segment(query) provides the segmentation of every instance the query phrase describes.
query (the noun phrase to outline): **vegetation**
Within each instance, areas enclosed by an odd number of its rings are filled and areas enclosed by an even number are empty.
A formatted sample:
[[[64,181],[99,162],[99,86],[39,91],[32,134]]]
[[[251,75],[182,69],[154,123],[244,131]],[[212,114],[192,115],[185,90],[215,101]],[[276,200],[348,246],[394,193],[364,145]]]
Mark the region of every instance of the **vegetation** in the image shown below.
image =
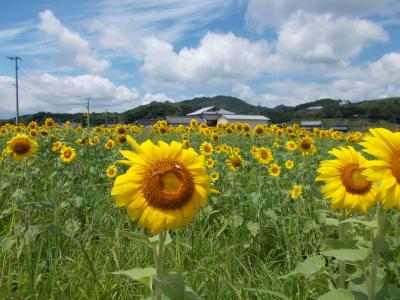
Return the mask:
[[[95,113],[91,114],[91,121],[93,125],[124,123],[133,123],[137,120],[142,119],[162,119],[167,115],[186,115],[186,114],[207,106],[215,106],[240,114],[257,114],[264,115],[270,118],[273,122],[278,123],[303,119],[316,118],[356,120],[361,119],[371,122],[375,122],[379,120],[384,120],[393,123],[400,123],[400,98],[391,98],[350,103],[342,105],[340,100],[326,99],[322,99],[292,107],[281,105],[274,108],[268,108],[260,106],[254,106],[234,97],[224,96],[216,96],[214,97],[208,97],[196,98],[179,102],[152,102],[121,113]],[[22,116],[22,121],[26,124],[31,121],[44,122],[46,117],[52,117],[58,122],[70,121],[80,123],[85,119],[81,113],[73,114],[56,114],[42,112],[31,115]],[[322,110],[312,111],[307,109],[314,106],[322,106]],[[12,120],[4,120],[3,123],[14,121]]]
[[[150,296],[153,260],[152,244],[157,243],[148,231],[129,219],[125,209],[116,207],[111,192],[116,169],[119,175],[126,172],[129,167],[115,162],[122,158],[119,149],[134,151],[122,137],[128,133],[139,143],[146,141],[182,142],[213,161],[208,174],[217,173],[219,178],[211,186],[219,192],[210,194],[208,204],[198,212],[188,226],[170,231],[170,238],[165,241],[164,269],[174,273],[162,281],[154,277],[154,283],[171,299],[334,299],[367,299],[370,259],[378,267],[376,291],[377,299],[400,299],[400,222],[397,208],[386,211],[386,220],[374,220],[375,206],[368,206],[369,212],[361,213],[348,208],[332,210],[320,192],[321,184],[315,181],[320,162],[334,157],[326,153],[333,147],[353,145],[358,150],[361,133],[340,134],[327,131],[308,132],[298,129],[261,126],[247,132],[244,126],[228,126],[212,131],[208,128],[169,128],[164,125],[153,129],[142,129],[136,126],[85,129],[79,128],[62,130],[47,119],[47,126],[39,127],[32,123],[30,127],[0,126],[0,256],[0,299],[142,299]],[[185,298],[176,296],[186,284],[197,293],[186,290]],[[372,242],[371,236],[386,222],[386,226]],[[326,179],[330,171],[329,166],[321,178]],[[23,147],[25,138],[32,152]],[[124,152],[127,159],[139,158]],[[27,133],[26,137],[16,136],[16,132]],[[33,137],[32,132],[41,133]]]

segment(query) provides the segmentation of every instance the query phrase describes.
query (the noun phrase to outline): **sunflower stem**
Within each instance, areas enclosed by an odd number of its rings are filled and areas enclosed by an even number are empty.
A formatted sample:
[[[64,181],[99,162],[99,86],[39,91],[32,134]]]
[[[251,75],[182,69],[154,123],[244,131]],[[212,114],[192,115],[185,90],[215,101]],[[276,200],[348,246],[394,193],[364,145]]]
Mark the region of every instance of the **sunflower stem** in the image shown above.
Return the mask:
[[[162,230],[159,234],[158,236],[159,240],[158,247],[156,246],[153,248],[156,271],[156,279],[161,280],[159,281],[163,280],[163,258],[165,242],[167,234],[167,230]],[[152,299],[157,300],[161,300],[162,298],[162,294],[161,290],[157,287],[155,287],[154,294],[153,292]]]
[[[381,248],[377,244],[384,239],[385,233],[384,234],[385,224],[385,212],[380,202],[378,202],[376,214],[376,218],[378,227],[375,233],[373,240],[373,246],[372,261],[368,284],[368,300],[375,300],[376,288],[377,275],[378,267],[378,263],[381,252]]]
[[[341,261],[340,260],[339,267],[340,276],[339,279],[339,288],[345,288],[346,274],[346,266],[345,262]],[[347,224],[342,222],[339,226],[340,226],[339,229],[340,240],[344,243],[346,242],[347,236],[346,232],[347,230]],[[346,210],[344,209],[342,209],[342,221],[346,220],[347,218]]]

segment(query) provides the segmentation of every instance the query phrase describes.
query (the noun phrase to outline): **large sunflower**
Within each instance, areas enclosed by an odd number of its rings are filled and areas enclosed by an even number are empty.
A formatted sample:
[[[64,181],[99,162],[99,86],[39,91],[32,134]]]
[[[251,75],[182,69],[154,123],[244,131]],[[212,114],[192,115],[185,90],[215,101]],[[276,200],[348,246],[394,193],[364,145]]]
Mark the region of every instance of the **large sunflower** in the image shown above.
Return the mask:
[[[116,205],[127,207],[129,217],[133,220],[138,220],[139,225],[148,229],[155,235],[164,229],[173,229],[187,225],[199,209],[207,203],[207,199],[211,189],[208,176],[206,172],[204,156],[198,154],[192,149],[184,149],[181,143],[173,141],[170,145],[161,141],[156,146],[149,140],[140,145],[128,135],[127,140],[130,145],[135,148],[136,152],[121,150],[121,154],[129,160],[119,161],[130,166],[126,173],[117,177],[111,192],[116,198]]]
[[[338,159],[321,161],[318,171],[319,175],[317,176],[316,181],[324,181],[325,185],[321,190],[325,199],[331,199],[331,205],[332,209],[342,208],[347,209],[353,209],[365,214],[376,202],[377,188],[362,173],[365,169],[367,161],[357,150],[350,146],[346,148],[342,146],[339,150],[335,148],[328,152]]]
[[[6,152],[11,155],[16,160],[21,160],[27,157],[29,157],[33,155],[36,151],[38,146],[36,142],[25,134],[17,134],[17,135],[7,142],[7,145]]]
[[[379,192],[379,198],[382,202],[384,208],[387,209],[394,207],[400,208],[400,132],[392,132],[389,130],[382,128],[378,128],[374,129],[370,129],[371,136],[366,136],[360,144],[366,148],[363,151],[376,157],[378,159],[370,161],[366,164],[367,168],[363,173],[370,181],[380,181]]]

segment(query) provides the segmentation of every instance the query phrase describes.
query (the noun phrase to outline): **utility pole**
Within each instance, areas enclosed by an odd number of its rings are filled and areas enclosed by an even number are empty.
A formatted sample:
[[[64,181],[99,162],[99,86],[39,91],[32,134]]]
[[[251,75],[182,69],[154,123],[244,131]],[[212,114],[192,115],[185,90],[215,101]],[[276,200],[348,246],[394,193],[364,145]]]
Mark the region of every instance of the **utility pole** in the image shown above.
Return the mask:
[[[88,96],[87,101],[87,127],[90,127],[90,99]]]
[[[13,59],[15,62],[15,78],[16,96],[16,125],[18,125],[19,121],[19,104],[18,87],[18,60],[22,60],[20,57],[17,56],[13,57],[8,57],[6,58],[12,61]]]
[[[106,108],[105,113],[105,124],[107,128],[108,126],[108,121],[107,114],[108,112]]]

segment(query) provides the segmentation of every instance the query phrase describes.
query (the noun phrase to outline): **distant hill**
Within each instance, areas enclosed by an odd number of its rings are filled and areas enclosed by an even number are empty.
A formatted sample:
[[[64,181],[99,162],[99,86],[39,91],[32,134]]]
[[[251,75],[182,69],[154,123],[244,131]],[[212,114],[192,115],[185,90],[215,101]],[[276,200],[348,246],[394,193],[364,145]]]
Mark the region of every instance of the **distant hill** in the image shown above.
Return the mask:
[[[96,125],[106,123],[132,123],[139,119],[159,119],[163,118],[167,115],[185,115],[204,107],[211,106],[216,106],[233,112],[239,114],[258,114],[266,116],[276,123],[289,121],[294,119],[327,118],[335,118],[356,119],[360,118],[373,120],[384,120],[395,123],[400,123],[400,98],[395,98],[377,99],[352,103],[343,104],[343,101],[331,99],[321,99],[291,107],[284,105],[280,105],[273,108],[252,105],[240,99],[229,96],[217,96],[213,97],[201,97],[179,102],[152,102],[121,113],[91,113],[92,123]],[[33,120],[42,123],[46,117],[52,117],[58,122],[64,122],[67,120],[80,123],[84,120],[82,113],[72,114],[56,114],[44,112],[40,112],[35,114],[22,116],[20,121],[27,123]],[[323,108],[319,110],[310,110],[309,107],[319,107]],[[3,120],[3,122],[11,122],[14,120]]]

